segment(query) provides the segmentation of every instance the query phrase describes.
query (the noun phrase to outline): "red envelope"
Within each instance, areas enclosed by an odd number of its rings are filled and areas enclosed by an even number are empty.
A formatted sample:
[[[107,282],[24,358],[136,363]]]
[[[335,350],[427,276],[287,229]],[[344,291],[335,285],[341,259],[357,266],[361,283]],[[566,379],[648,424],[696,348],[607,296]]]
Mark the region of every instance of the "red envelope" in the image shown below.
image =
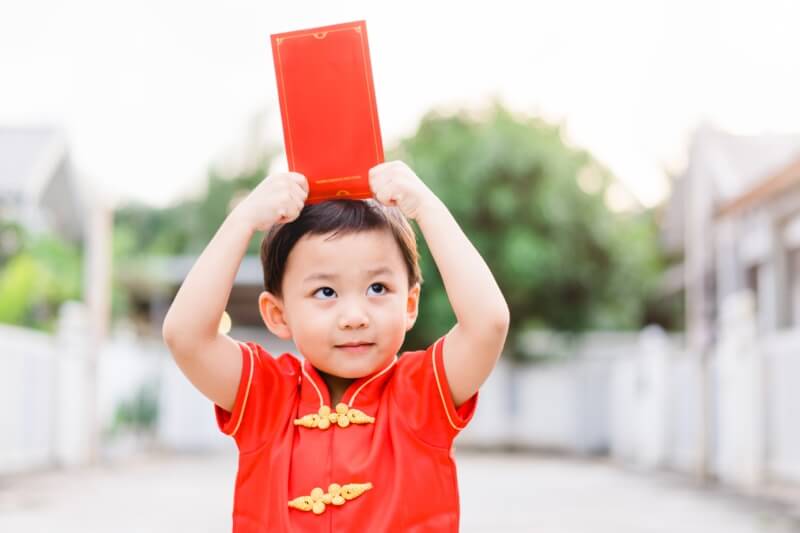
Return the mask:
[[[365,22],[357,21],[328,26],[276,34],[271,37],[286,152],[289,170],[304,174],[309,181],[309,193],[306,203],[310,204],[333,198],[363,199],[373,197],[368,180],[368,169],[384,161],[384,155],[378,119]]]

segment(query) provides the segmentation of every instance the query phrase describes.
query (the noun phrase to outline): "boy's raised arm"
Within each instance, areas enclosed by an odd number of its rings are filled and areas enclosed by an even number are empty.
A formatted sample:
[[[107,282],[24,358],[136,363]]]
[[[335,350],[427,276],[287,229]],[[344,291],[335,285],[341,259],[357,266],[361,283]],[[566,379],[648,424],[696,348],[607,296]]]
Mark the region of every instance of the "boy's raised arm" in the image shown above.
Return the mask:
[[[449,300],[458,322],[446,336],[443,345],[443,358],[449,386],[456,406],[460,405],[472,396],[489,375],[502,351],[508,331],[510,316],[507,304],[489,268],[462,230],[445,205],[428,188],[407,165],[398,161],[378,165],[370,171],[370,184],[378,200],[385,204],[399,207],[406,216],[417,221],[442,277]]]
[[[242,361],[236,342],[226,335],[218,333],[218,326],[229,297],[239,266],[254,232],[268,230],[273,224],[290,222],[299,216],[308,193],[308,185],[305,177],[297,173],[287,172],[272,175],[263,180],[228,216],[197,260],[179,289],[166,315],[162,329],[163,337],[180,369],[201,393],[226,410],[232,410],[239,382]]]

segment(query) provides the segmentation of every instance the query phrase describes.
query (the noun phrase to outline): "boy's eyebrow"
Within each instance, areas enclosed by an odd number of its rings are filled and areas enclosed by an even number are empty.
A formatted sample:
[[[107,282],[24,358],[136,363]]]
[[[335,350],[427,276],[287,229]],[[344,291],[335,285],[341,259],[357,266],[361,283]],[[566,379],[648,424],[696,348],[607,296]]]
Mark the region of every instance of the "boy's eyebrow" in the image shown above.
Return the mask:
[[[305,278],[303,282],[306,282],[318,280],[336,280],[339,276],[335,274],[321,273],[314,273]],[[384,274],[392,274],[392,270],[385,266],[374,269],[368,270],[367,269],[366,274],[367,277],[372,277]]]

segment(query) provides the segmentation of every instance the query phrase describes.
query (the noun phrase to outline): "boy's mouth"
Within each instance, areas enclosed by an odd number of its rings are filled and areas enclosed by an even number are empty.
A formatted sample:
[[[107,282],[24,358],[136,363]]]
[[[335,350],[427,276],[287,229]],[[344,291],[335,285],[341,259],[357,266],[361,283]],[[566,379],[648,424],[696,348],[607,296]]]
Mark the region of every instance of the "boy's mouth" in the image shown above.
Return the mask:
[[[344,344],[335,345],[336,348],[342,349],[349,352],[353,352],[357,353],[362,352],[367,350],[374,345],[374,343],[362,342],[353,342]]]

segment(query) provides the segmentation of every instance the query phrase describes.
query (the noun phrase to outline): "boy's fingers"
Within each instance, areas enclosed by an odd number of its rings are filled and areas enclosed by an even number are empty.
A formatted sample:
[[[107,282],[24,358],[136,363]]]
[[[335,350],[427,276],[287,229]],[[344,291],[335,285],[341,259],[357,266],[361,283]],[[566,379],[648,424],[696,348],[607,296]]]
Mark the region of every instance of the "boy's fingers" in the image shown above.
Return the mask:
[[[374,166],[374,167],[370,168],[368,172],[368,176],[370,179],[375,176],[382,174],[387,167],[391,166],[392,162],[385,162]]]
[[[308,194],[305,190],[298,188],[293,188],[290,192],[290,196],[296,205],[300,205],[304,204]]]
[[[394,183],[394,178],[391,174],[387,173],[387,174],[381,176],[377,183],[378,189],[385,190],[392,190],[395,188]]]
[[[302,209],[302,203],[293,203],[291,204],[280,208],[278,212],[279,216],[280,223],[287,223],[297,219]]]
[[[298,184],[301,188],[307,192],[309,188],[307,178],[303,174],[295,172],[288,172],[289,175],[292,181]]]
[[[304,201],[308,194],[308,189],[306,184],[305,188],[302,184],[295,183],[289,188],[290,192],[298,198]]]
[[[380,191],[376,192],[376,198],[382,203],[386,205],[390,205],[392,199],[392,195],[391,191],[384,189]]]
[[[389,177],[385,173],[378,171],[373,174],[371,170],[368,179],[370,187],[373,191],[375,191],[385,185]]]

